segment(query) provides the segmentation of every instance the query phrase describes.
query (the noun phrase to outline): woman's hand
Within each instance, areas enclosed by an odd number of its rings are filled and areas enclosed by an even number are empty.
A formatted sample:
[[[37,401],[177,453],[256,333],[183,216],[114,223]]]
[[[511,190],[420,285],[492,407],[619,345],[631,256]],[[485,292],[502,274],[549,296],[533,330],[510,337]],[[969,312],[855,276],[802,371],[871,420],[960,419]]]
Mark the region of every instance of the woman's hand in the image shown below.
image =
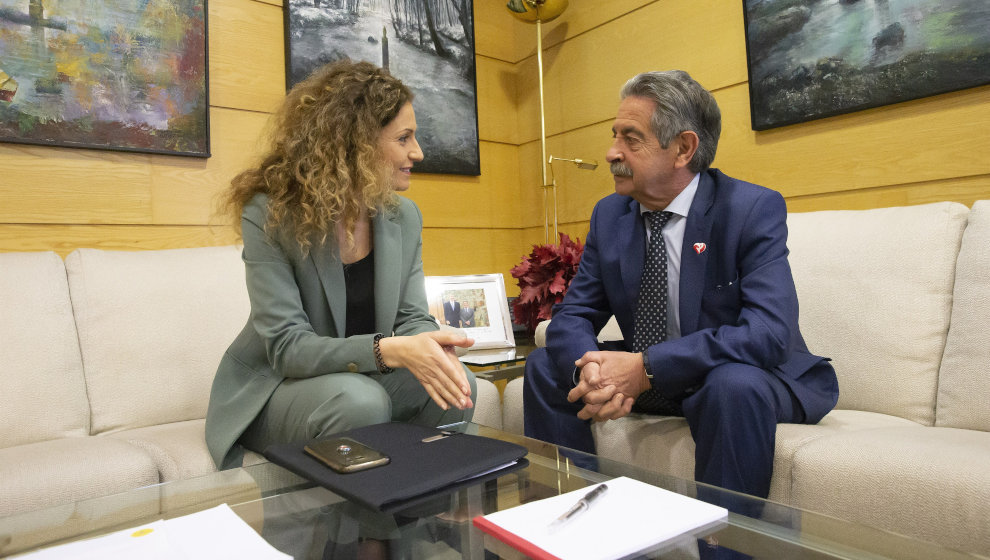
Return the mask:
[[[400,367],[409,369],[426,390],[430,397],[444,410],[448,410],[450,406],[463,410],[472,406],[470,386],[463,368],[454,351],[455,346],[468,348],[474,344],[473,340],[451,331],[433,331],[410,336],[397,336],[381,338],[379,345],[385,365],[395,368]]]

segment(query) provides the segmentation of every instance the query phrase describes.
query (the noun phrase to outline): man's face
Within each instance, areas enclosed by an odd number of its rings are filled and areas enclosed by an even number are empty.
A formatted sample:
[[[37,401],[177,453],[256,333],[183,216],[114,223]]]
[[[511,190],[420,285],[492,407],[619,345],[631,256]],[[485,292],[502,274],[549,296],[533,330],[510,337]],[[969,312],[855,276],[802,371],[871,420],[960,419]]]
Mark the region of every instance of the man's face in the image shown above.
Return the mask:
[[[612,129],[614,140],[606,156],[615,180],[615,189],[618,194],[629,196],[649,207],[664,208],[679,192],[672,176],[677,168],[677,144],[676,139],[667,148],[663,148],[654,134],[650,122],[657,103],[644,97],[629,96],[621,101]],[[665,201],[661,207],[656,205]]]

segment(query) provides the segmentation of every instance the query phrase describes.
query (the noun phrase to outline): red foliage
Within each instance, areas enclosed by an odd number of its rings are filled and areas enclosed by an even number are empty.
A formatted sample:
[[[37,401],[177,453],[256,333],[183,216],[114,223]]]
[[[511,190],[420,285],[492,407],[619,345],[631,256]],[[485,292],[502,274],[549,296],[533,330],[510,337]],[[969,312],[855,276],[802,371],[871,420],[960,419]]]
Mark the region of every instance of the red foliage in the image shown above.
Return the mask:
[[[520,288],[520,294],[513,304],[514,322],[523,325],[532,333],[540,322],[550,318],[553,305],[562,301],[571,281],[576,274],[584,247],[576,237],[573,242],[565,233],[559,233],[560,244],[534,244],[531,254],[510,271]]]

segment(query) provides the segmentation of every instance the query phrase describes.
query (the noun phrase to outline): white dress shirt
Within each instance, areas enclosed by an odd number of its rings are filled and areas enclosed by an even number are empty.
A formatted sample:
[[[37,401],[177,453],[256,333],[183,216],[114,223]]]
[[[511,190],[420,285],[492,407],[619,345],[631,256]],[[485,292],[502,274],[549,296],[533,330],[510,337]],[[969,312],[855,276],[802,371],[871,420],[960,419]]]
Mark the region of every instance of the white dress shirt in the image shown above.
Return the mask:
[[[686,226],[686,220],[700,181],[700,174],[696,174],[692,180],[684,189],[667,207],[661,210],[673,213],[662,232],[667,252],[668,304],[667,308],[673,312],[668,312],[667,323],[667,340],[672,340],[680,337],[679,306],[679,290],[680,270],[683,242]],[[644,219],[646,230],[646,243],[648,248],[651,232],[650,220]],[[641,214],[651,211],[641,205],[640,205]]]

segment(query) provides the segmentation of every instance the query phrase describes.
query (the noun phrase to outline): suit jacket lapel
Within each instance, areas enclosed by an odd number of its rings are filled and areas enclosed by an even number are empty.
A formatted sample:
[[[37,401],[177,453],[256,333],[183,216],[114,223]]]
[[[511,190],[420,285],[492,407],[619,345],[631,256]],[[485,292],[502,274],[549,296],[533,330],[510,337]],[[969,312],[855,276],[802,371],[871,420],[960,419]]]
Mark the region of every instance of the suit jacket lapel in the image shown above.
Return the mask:
[[[336,240],[331,235],[325,244],[311,249],[310,256],[324,289],[335,327],[337,336],[343,337],[346,331],[346,282]]]
[[[714,181],[709,173],[702,172],[699,184],[688,215],[682,246],[681,268],[679,284],[679,293],[680,330],[683,335],[695,332],[698,326],[707,262],[711,247],[700,253],[694,249],[695,243],[708,243],[712,226],[712,218],[711,210],[714,200]]]
[[[373,220],[374,234],[375,288],[375,323],[377,331],[391,336],[397,314],[402,280],[400,274],[402,259],[402,248],[401,227],[397,222],[398,212],[382,211],[377,214]]]
[[[631,257],[619,259],[620,276],[622,280],[626,296],[625,300],[628,304],[628,309],[622,310],[613,310],[618,314],[624,314],[630,321],[634,321],[635,309],[639,291],[645,256],[645,227],[642,220],[639,216],[639,203],[634,200],[630,200],[627,212],[618,219],[615,230],[617,237],[617,254],[626,255]],[[605,240],[605,244],[599,244],[599,250],[609,251],[610,244]]]

